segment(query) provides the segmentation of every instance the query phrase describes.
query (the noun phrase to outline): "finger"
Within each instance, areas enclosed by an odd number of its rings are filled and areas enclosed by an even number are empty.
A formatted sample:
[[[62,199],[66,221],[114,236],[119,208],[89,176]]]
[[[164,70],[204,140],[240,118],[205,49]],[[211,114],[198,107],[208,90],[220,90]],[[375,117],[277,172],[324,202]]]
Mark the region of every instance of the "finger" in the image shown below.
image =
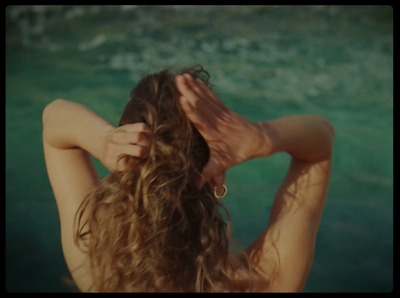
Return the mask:
[[[182,95],[179,99],[180,105],[188,118],[195,126],[203,136],[204,137],[207,130],[213,129],[211,124],[203,114],[197,109],[183,96]]]
[[[177,85],[178,89],[181,93],[188,103],[202,114],[203,118],[207,119],[209,123],[215,126],[216,118],[220,116],[222,112],[222,110],[214,104],[212,100],[207,97],[203,92],[201,92],[199,87],[194,84],[193,82],[189,82],[184,76],[177,76]],[[196,89],[200,91],[196,92]]]
[[[221,112],[220,109],[226,109],[226,107],[222,102],[205,84],[200,78],[193,79],[190,74],[184,73],[183,75],[186,79],[185,83],[189,86],[191,90],[197,94],[197,96],[201,98],[205,102],[209,109],[213,111],[215,114],[219,114]]]
[[[128,144],[130,145],[121,145],[120,148],[120,152],[119,156],[123,155],[127,155],[133,157],[140,158],[144,158],[148,157],[150,149],[149,147],[142,146],[138,145],[134,145]]]
[[[197,79],[186,80],[188,85],[196,94],[201,100],[200,103],[205,106],[206,106],[208,110],[212,111],[212,114],[207,114],[210,118],[221,117],[222,114],[228,110],[228,109],[222,102],[205,84],[200,78],[195,78]]]
[[[141,122],[136,122],[138,123],[126,124],[120,127],[123,131],[130,132],[140,132],[148,134],[151,134],[152,132],[151,128],[145,123]]]
[[[189,75],[185,74],[181,75],[176,76],[176,85],[181,95],[185,96],[193,104],[199,99],[203,96],[199,91],[200,89],[191,82],[191,78]],[[188,75],[190,78],[190,79],[188,79]],[[196,92],[196,87],[198,91]]]
[[[176,81],[177,87],[181,94],[190,100],[193,104],[199,100],[201,101],[206,100],[205,94],[201,91],[200,87],[195,84],[192,78],[189,74],[184,74],[182,75],[177,77]]]
[[[186,78],[185,82],[190,88],[190,89],[196,93],[197,93],[198,96],[203,97],[205,95],[200,86],[197,82],[196,84],[196,80],[201,80],[198,78],[194,79],[190,74],[186,73],[183,73],[185,74],[181,74]]]
[[[202,174],[201,172],[200,178],[196,181],[196,185],[199,189],[203,187],[203,185],[213,177],[217,171],[217,169],[212,161],[209,161],[203,169]]]
[[[115,134],[114,138],[115,142],[119,143],[120,144],[135,144],[143,146],[150,146],[151,144],[151,136],[149,133],[140,131],[141,132],[135,131],[128,131],[133,129],[132,128],[130,129],[122,130]]]
[[[142,132],[135,132],[131,133],[128,133],[126,136],[129,142],[129,144],[136,145],[138,145],[146,147],[151,145],[151,140],[148,135]]]
[[[200,92],[201,92],[206,95],[207,95],[208,98],[212,100],[212,102],[220,108],[222,109],[226,109],[226,107],[222,102],[205,84],[200,78],[196,78],[195,81],[196,84],[199,88]]]

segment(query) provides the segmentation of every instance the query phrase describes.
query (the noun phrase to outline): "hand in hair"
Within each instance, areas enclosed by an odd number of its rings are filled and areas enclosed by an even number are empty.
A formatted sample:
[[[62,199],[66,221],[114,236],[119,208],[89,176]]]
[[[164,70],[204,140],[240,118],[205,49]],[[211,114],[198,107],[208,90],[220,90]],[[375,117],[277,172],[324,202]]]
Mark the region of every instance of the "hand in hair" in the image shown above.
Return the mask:
[[[192,122],[201,134],[207,143],[210,149],[210,159],[202,171],[201,176],[196,183],[197,187],[201,188],[203,184],[234,166],[257,156],[256,151],[261,147],[266,148],[263,145],[264,139],[260,126],[248,120],[226,107],[214,93],[202,83],[200,79],[195,80],[188,74],[179,75],[175,78],[177,87],[181,94],[180,99],[181,106],[187,116]]]
[[[104,139],[103,156],[101,160],[103,165],[111,172],[127,170],[135,165],[137,158],[144,158],[148,156],[149,147],[151,143],[151,130],[145,123],[135,123],[133,124],[127,124],[110,130]]]

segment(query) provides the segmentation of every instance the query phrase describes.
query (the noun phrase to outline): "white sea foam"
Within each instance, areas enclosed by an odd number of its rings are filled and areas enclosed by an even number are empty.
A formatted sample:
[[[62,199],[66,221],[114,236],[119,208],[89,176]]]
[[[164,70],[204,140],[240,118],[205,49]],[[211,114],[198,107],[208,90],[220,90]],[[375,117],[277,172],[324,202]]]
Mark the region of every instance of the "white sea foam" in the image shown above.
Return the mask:
[[[226,50],[232,50],[236,49],[240,47],[245,47],[245,48],[249,46],[250,42],[247,38],[241,37],[234,37],[236,38],[224,39],[222,47]]]
[[[90,5],[89,9],[88,7],[88,12],[92,14],[96,14],[100,12],[102,9],[102,7],[98,5]]]
[[[122,12],[126,12],[131,11],[137,9],[138,5],[122,5],[121,4],[120,9]]]
[[[81,43],[78,47],[79,50],[82,51],[86,51],[86,50],[94,48],[106,42],[107,40],[107,36],[102,34],[100,34],[91,40],[86,42]]]
[[[82,6],[75,6],[68,10],[66,11],[64,15],[65,19],[71,20],[71,19],[79,17],[84,15],[85,13],[85,8]]]
[[[217,40],[210,42],[202,42],[200,46],[205,52],[210,54],[215,52],[218,48],[219,44]]]

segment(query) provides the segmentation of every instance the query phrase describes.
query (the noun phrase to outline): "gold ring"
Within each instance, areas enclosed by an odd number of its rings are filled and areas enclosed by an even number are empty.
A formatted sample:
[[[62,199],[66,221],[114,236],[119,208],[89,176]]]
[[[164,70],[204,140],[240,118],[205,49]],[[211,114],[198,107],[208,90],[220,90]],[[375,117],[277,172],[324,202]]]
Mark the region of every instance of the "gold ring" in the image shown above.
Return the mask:
[[[220,197],[217,193],[217,188],[215,185],[214,192],[214,196],[219,200],[225,197],[227,193],[227,187],[224,185],[222,185],[224,189],[224,192]]]

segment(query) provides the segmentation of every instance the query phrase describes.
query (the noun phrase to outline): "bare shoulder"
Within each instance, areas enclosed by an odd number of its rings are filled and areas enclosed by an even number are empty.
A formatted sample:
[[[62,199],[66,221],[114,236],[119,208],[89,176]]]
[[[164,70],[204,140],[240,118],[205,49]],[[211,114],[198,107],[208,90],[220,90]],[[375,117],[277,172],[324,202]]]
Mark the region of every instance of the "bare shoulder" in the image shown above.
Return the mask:
[[[316,238],[326,198],[329,183],[331,164],[331,158],[318,162],[302,162],[293,158],[288,172],[275,197],[271,212],[268,226],[246,250],[254,267],[268,282],[268,291],[275,292],[297,292],[302,290],[307,280],[314,256]]]

